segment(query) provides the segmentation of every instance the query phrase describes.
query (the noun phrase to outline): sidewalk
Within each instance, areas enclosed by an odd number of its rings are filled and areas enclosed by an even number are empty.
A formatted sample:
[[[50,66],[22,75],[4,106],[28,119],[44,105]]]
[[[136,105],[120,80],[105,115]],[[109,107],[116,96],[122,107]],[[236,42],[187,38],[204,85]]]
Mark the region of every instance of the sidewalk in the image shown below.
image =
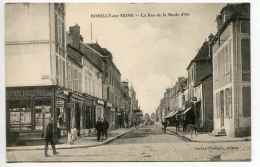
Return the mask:
[[[123,129],[119,129],[113,130],[108,132],[108,137],[106,140],[99,142],[97,140],[95,136],[81,136],[78,141],[71,145],[72,144],[57,144],[56,147],[58,149],[64,149],[79,148],[90,147],[94,147],[106,144],[114,140],[131,131],[135,129],[135,128],[124,129],[122,128]],[[6,147],[6,150],[9,151],[29,150],[42,150],[44,149],[44,145],[38,145],[36,146],[20,146]]]
[[[167,127],[167,132],[171,134],[174,134],[182,138],[187,141],[194,142],[207,143],[211,143],[228,142],[232,142],[247,141],[251,141],[251,137],[238,137],[220,136],[215,136],[210,134],[212,133],[198,133],[197,137],[193,132],[192,138],[191,135],[192,134],[188,133],[180,132],[176,133],[176,127]]]

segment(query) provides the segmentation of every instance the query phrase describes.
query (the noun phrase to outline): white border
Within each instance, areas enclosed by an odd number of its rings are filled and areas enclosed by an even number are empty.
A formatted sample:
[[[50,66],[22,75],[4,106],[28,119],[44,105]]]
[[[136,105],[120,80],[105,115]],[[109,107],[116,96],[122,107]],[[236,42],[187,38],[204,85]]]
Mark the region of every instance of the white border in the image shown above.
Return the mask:
[[[66,167],[79,166],[107,166],[111,167],[118,166],[131,166],[135,167],[148,166],[156,166],[160,167],[169,166],[206,166],[204,167],[213,166],[230,166],[234,167],[255,166],[260,166],[260,156],[259,152],[260,148],[260,131],[258,131],[260,114],[259,107],[258,103],[260,98],[260,87],[256,85],[260,85],[260,78],[258,74],[257,74],[260,70],[260,66],[256,63],[260,62],[260,49],[260,33],[256,31],[260,31],[260,10],[259,1],[255,0],[190,0],[125,0],[61,0],[52,0],[54,1],[46,0],[27,0],[26,2],[70,2],[76,3],[77,2],[92,2],[99,3],[110,2],[108,3],[116,2],[125,3],[129,2],[134,3],[167,3],[171,2],[178,3],[215,3],[242,2],[251,2],[251,48],[252,46],[251,55],[251,61],[252,75],[251,80],[252,102],[251,107],[252,105],[252,158],[252,162],[214,162],[216,163],[208,162],[143,162],[132,162],[128,163],[120,162],[103,162],[99,163],[95,162],[77,163],[12,163],[6,164],[5,159],[6,156],[5,151],[5,102],[4,81],[5,79],[4,72],[4,7],[3,1],[0,5],[0,36],[3,38],[0,42],[0,115],[0,124],[1,128],[0,133],[0,145],[2,146],[0,152],[0,166],[35,166],[39,167],[44,166],[62,166]],[[25,2],[25,0],[9,0],[4,2]]]

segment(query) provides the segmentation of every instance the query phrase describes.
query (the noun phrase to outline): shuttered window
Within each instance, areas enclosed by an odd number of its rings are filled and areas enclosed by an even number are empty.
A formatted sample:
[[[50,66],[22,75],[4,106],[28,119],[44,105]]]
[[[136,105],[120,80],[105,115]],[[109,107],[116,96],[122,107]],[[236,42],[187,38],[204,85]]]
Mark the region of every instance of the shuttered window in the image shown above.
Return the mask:
[[[245,39],[241,39],[241,56],[242,72],[242,80],[245,81],[250,81],[250,42],[249,38],[243,38]]]
[[[250,117],[251,115],[251,88],[249,87],[243,87],[242,90],[243,108],[243,116],[246,117]]]

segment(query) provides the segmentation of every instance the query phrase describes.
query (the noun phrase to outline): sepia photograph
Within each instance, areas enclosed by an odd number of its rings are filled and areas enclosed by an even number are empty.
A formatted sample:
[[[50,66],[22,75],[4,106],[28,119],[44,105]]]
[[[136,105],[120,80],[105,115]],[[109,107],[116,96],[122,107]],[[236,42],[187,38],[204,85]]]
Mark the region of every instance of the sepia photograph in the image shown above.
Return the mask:
[[[250,33],[251,23],[250,18],[251,4],[247,2],[207,3],[84,3],[57,2],[53,3],[8,2],[4,4],[4,39],[5,89],[6,163],[35,162],[154,162],[251,162],[251,42]]]

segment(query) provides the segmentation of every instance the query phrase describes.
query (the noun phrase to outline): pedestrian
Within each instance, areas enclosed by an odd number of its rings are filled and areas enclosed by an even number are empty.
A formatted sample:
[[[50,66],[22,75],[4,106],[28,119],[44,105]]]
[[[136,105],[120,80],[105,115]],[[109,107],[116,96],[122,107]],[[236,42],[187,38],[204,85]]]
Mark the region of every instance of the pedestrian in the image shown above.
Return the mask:
[[[109,124],[107,120],[105,119],[104,118],[103,125],[103,135],[106,140],[108,136],[108,134]]]
[[[48,146],[50,142],[53,151],[53,155],[55,155],[59,153],[56,151],[54,139],[54,133],[53,133],[54,131],[53,118],[49,118],[49,121],[45,129],[44,130],[45,147],[44,151],[45,157],[48,157],[49,156],[47,152],[48,152]]]
[[[163,133],[166,133],[167,123],[168,122],[164,121],[162,122],[163,128]]]
[[[97,139],[97,141],[100,141],[102,133],[102,125],[101,118],[99,117],[96,123]]]

